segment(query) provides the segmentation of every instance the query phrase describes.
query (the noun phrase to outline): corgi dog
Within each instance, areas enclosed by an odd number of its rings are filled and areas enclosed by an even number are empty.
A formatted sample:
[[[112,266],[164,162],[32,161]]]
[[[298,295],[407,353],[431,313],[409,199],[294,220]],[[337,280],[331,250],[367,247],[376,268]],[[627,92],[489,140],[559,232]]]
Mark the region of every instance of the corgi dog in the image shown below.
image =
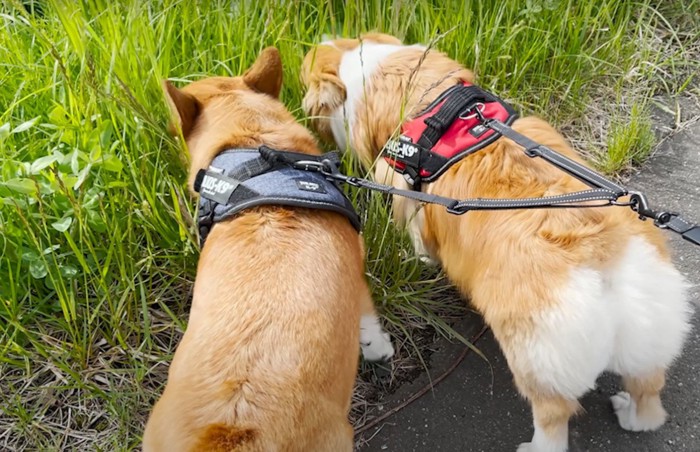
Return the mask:
[[[679,354],[690,328],[691,307],[686,297],[686,283],[671,261],[662,233],[649,222],[641,222],[630,209],[607,208],[476,211],[460,216],[449,214],[443,206],[420,203],[396,196],[393,200],[393,214],[397,222],[407,227],[417,253],[439,263],[450,279],[481,313],[501,346],[519,391],[531,403],[534,426],[533,439],[518,446],[517,451],[562,452],[568,449],[568,420],[581,408],[577,400],[594,387],[597,377],[606,370],[622,375],[624,390],[610,398],[621,427],[635,432],[659,429],[667,417],[660,398],[667,369]],[[380,154],[388,140],[402,131],[402,125],[432,105],[439,95],[456,84],[474,82],[473,73],[441,52],[419,45],[405,45],[393,36],[374,33],[355,39],[325,40],[305,55],[301,77],[306,89],[302,105],[320,136],[354,152],[378,181],[405,190],[411,186]],[[502,136],[450,166],[436,179],[421,185],[421,191],[455,199],[492,198],[534,198],[559,195],[588,188],[581,182],[545,162],[528,157],[520,146]],[[512,129],[582,164],[583,160],[550,124],[536,117],[523,117],[512,122]]]
[[[143,451],[352,451],[353,431],[348,418],[361,344],[364,357],[375,360],[391,358],[393,349],[388,335],[381,328],[365,277],[363,244],[359,233],[343,215],[332,211],[277,205],[261,205],[241,211],[227,220],[214,224],[201,251],[188,326],[173,358],[164,392],[153,408],[143,436]],[[223,151],[236,153],[240,148],[255,149],[262,145],[313,155],[321,153],[312,133],[296,121],[278,98],[282,83],[282,64],[276,48],[266,48],[243,76],[205,78],[179,89],[164,81],[164,90],[175,124],[185,137],[191,163],[189,183],[193,188],[198,170],[205,169]]]

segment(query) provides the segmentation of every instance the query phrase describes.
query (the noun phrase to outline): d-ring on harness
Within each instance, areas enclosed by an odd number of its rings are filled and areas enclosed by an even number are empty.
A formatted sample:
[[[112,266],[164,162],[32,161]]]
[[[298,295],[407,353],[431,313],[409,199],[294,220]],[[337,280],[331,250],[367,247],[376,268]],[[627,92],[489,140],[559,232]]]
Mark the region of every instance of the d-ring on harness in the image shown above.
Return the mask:
[[[386,159],[396,163],[395,169],[402,173],[415,188],[419,187],[421,174],[428,174],[425,180],[432,181],[448,167],[470,154],[481,149],[487,145],[475,146],[455,153],[457,157],[447,158],[435,154],[425,143],[435,143],[456,120],[478,120],[478,125],[472,125],[470,131],[476,129],[479,135],[488,135],[477,127],[490,130],[488,144],[503,135],[524,148],[525,154],[532,158],[539,157],[568,174],[588,185],[591,189],[562,195],[534,198],[501,199],[481,198],[458,200],[415,190],[404,190],[356,177],[343,174],[339,171],[336,162],[325,156],[312,156],[261,148],[260,155],[272,163],[285,164],[301,170],[322,173],[326,178],[354,186],[393,195],[397,195],[421,202],[443,205],[450,214],[461,215],[470,211],[548,208],[583,208],[613,206],[627,206],[637,213],[641,220],[652,219],[657,227],[681,234],[683,238],[700,246],[700,227],[681,218],[678,213],[652,210],[645,195],[639,192],[629,190],[607,179],[598,173],[515,131],[510,126],[498,119],[486,117],[482,105],[495,102],[506,105],[503,101],[473,85],[466,86],[469,90],[467,97],[462,91],[461,84],[447,90],[437,99],[443,104],[433,108],[434,116],[418,116],[426,125],[418,142],[403,134],[398,141],[389,142],[383,152]],[[451,96],[455,93],[468,103],[456,106]],[[427,165],[427,172],[420,162],[429,162],[440,160],[443,166]],[[512,109],[508,108],[507,122],[513,122]],[[445,106],[450,109],[447,113],[439,111]],[[628,195],[629,201],[618,201]],[[430,135],[426,141],[425,134]]]

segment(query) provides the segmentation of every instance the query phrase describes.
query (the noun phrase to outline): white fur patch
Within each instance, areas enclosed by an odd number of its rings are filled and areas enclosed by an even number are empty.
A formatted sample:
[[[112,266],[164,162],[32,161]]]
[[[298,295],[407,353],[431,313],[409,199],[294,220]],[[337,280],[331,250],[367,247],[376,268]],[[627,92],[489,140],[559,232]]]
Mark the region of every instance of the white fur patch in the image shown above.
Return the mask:
[[[553,296],[559,301],[555,307],[539,313],[533,319],[534,323],[532,331],[522,331],[515,348],[509,354],[509,364],[515,373],[535,381],[542,391],[560,395],[570,400],[575,400],[594,387],[597,376],[605,369],[613,350],[614,330],[614,321],[609,317],[608,308],[610,302],[605,293],[601,274],[593,269],[579,268],[571,272],[568,285]]]
[[[616,321],[616,333],[614,354],[608,366],[608,370],[625,375],[643,376],[658,368],[667,368],[680,353],[685,339],[690,329],[691,306],[686,296],[688,286],[683,277],[672,265],[660,259],[655,248],[641,238],[635,237],[630,240],[627,251],[614,270],[613,276],[610,280],[610,298],[613,302],[611,315]]]
[[[635,237],[630,240],[624,255],[618,263],[604,272],[586,268],[578,268],[571,271],[568,285],[555,296],[559,304],[535,317],[534,331],[522,334],[516,350],[510,352],[509,363],[515,372],[535,380],[542,391],[550,391],[573,401],[594,387],[596,377],[606,369],[628,376],[644,376],[660,368],[667,368],[680,352],[685,338],[689,330],[690,306],[685,296],[686,285],[682,276],[674,267],[660,258],[655,248],[641,238]]]
[[[382,328],[377,315],[362,315],[360,325],[360,343],[364,359],[368,361],[385,361],[390,359],[394,354],[394,349],[391,342],[390,337]]]
[[[356,116],[357,104],[363,97],[365,90],[365,84],[380,65],[382,61],[395,52],[408,48],[425,48],[424,46],[416,45],[410,46],[383,44],[365,41],[355,49],[344,53],[339,68],[339,77],[345,85],[347,94],[346,102],[331,115],[331,128],[336,143],[341,150],[346,150],[348,142],[348,137],[352,135],[354,124],[357,120]],[[396,95],[399,93],[386,93],[387,96]]]

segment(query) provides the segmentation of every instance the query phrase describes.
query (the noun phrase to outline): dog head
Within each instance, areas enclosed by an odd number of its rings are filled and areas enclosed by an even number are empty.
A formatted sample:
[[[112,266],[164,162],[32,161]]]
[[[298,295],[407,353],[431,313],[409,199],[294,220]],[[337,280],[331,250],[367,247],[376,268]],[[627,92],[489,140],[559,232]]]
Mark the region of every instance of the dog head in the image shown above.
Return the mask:
[[[363,41],[384,44],[402,45],[401,40],[389,35],[378,33],[367,33],[356,39],[330,38],[324,35],[321,43],[310,50],[304,57],[301,70],[301,79],[306,91],[302,104],[303,110],[310,118],[312,125],[322,138],[330,143],[334,143],[330,122],[331,115],[337,108],[341,107],[347,98],[346,88],[339,76],[340,67],[344,53],[356,49]]]
[[[282,63],[277,49],[271,47],[263,50],[251,67],[242,76],[234,77],[211,77],[194,82],[179,90],[167,80],[163,82],[164,91],[173,116],[174,124],[170,125],[173,132],[175,127],[180,128],[184,137],[188,141],[202,112],[209,106],[216,103],[224,96],[234,96],[246,91],[266,94],[274,98],[278,98],[282,84]]]
[[[251,67],[240,76],[232,77],[211,77],[196,81],[182,88],[177,88],[167,80],[163,82],[164,93],[172,114],[171,132],[180,129],[186,142],[190,157],[190,187],[198,170],[207,167],[216,155],[224,149],[237,147],[246,148],[256,148],[263,143],[272,147],[294,149],[300,152],[318,153],[317,145],[311,134],[303,126],[299,125],[278,98],[282,87],[282,64],[278,49],[271,47],[263,50]]]

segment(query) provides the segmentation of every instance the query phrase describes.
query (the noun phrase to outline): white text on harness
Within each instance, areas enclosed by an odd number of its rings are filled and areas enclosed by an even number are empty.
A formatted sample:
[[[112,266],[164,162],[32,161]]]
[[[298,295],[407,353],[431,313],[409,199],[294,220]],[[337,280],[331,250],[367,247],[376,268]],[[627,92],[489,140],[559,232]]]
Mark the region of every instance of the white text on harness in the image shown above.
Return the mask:
[[[206,175],[203,180],[201,185],[202,189],[209,191],[211,193],[224,193],[231,190],[234,186],[234,185],[224,180],[217,179],[213,177]]]
[[[385,146],[385,152],[391,156],[401,159],[410,158],[417,154],[419,152],[419,148],[412,143],[406,141],[400,140],[389,140]]]

